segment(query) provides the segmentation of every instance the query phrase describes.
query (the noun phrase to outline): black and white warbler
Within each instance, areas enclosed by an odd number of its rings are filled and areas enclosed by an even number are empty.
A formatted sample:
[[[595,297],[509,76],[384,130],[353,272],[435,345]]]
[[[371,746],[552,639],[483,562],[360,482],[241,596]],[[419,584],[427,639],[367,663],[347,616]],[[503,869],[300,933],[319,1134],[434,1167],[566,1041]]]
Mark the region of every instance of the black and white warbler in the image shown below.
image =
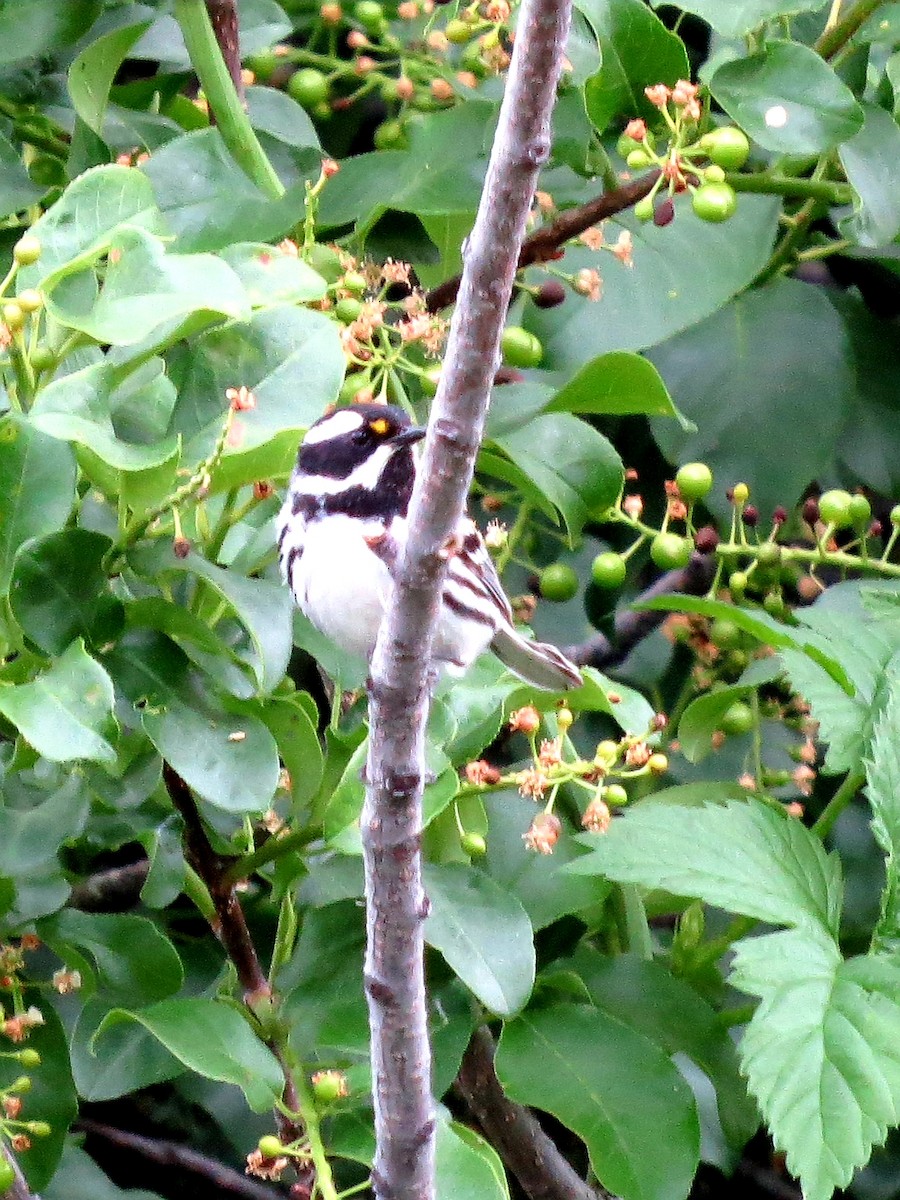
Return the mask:
[[[284,505],[276,523],[281,568],[297,604],[313,624],[346,651],[369,660],[392,584],[392,569],[402,551],[407,534],[407,512],[417,468],[412,446],[424,436],[425,429],[412,425],[403,410],[388,406],[359,404],[326,414],[310,428],[301,446]],[[450,551],[434,648],[434,660],[452,673],[462,673],[489,646],[510,671],[536,687],[559,691],[581,685],[580,671],[555,647],[527,640],[514,629],[511,609],[480,533],[472,521],[464,516]]]

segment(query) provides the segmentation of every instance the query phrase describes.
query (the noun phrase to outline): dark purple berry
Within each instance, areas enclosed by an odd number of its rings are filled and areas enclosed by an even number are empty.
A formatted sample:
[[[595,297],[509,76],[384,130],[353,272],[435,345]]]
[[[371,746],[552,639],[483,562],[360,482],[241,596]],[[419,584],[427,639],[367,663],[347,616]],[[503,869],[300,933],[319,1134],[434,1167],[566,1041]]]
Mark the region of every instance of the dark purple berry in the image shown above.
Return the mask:
[[[803,503],[802,514],[804,521],[813,526],[819,519],[819,510],[818,499],[815,497],[810,497]]]
[[[784,524],[787,520],[787,511],[783,506],[779,506],[774,510],[773,517],[773,524],[780,526]]]
[[[675,208],[673,202],[669,197],[657,205],[654,211],[653,218],[654,225],[658,227],[663,227],[669,224],[674,219],[675,213]]]
[[[719,543],[719,536],[716,530],[711,526],[705,526],[696,531],[694,539],[695,546],[698,552],[703,553],[711,553],[715,550]]]
[[[567,292],[562,283],[557,280],[548,280],[541,285],[533,298],[533,302],[538,308],[547,309],[555,307],[563,303],[566,298]]]
[[[759,521],[759,512],[756,506],[747,504],[744,508],[742,514],[742,519],[745,525],[751,528],[756,527]]]

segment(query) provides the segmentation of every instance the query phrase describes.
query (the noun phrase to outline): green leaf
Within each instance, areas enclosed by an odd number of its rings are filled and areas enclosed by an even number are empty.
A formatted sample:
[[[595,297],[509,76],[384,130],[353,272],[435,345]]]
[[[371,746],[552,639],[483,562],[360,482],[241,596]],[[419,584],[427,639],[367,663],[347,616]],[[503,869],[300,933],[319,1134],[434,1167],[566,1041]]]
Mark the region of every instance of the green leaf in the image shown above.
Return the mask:
[[[602,62],[601,70],[586,81],[584,92],[587,112],[598,131],[602,133],[615,117],[633,117],[658,118],[658,113],[644,96],[644,87],[662,82],[673,86],[677,79],[690,79],[690,68],[683,43],[639,0],[578,0],[577,6],[594,30],[600,47]]]
[[[30,542],[17,554],[10,587],[10,604],[13,615],[28,638],[47,654],[60,655],[77,636],[94,645],[106,641],[118,634],[123,622],[123,604],[112,595],[102,559],[112,542],[105,535],[78,528],[70,528]]]
[[[624,480],[624,471],[620,458],[606,438],[584,422],[566,413],[554,413],[537,417],[526,426],[496,439],[496,444],[511,458],[523,480],[531,480],[533,487],[545,497],[561,515],[571,538],[577,537],[586,521],[597,516],[616,501]],[[497,460],[486,459],[484,469],[490,474],[490,464]]]
[[[46,1138],[34,1137],[29,1151],[17,1159],[32,1192],[42,1192],[56,1172],[70,1125],[77,1116],[78,1108],[70,1065],[66,1034],[58,1016],[47,1000],[45,992],[28,990],[22,998],[26,1007],[37,1006],[43,1014],[44,1023],[30,1030],[27,1045],[37,1051],[41,1058],[40,1067],[28,1072],[32,1083],[25,1102],[24,1119],[46,1121],[51,1131]],[[10,1084],[23,1073],[20,1064],[11,1062],[4,1069],[4,1084]]]
[[[206,128],[176,137],[160,148],[134,173],[144,175],[144,184],[151,190],[169,232],[175,236],[177,249],[182,252],[217,251],[234,242],[273,240],[283,236],[293,228],[304,205],[304,184],[302,180],[287,189],[281,199],[274,201],[236,167],[217,128]]]
[[[900,200],[897,195],[893,166],[900,156],[900,130],[892,116],[881,108],[868,104],[863,106],[865,121],[862,129],[840,147],[839,154],[842,167],[858,198],[853,216],[841,223],[841,233],[864,246],[875,247],[890,243],[900,231]]]
[[[827,0],[680,0],[679,8],[685,12],[692,13],[706,21],[716,32],[729,39],[738,39],[756,30],[766,22],[778,17],[790,16],[801,13],[816,12],[825,7]],[[669,0],[651,0],[653,7],[658,9]]]
[[[142,1189],[120,1189],[108,1178],[89,1155],[69,1141],[65,1146],[59,1169],[50,1185],[42,1190],[43,1200],[163,1200],[158,1194]]]
[[[551,1113],[586,1142],[593,1170],[603,1185],[626,1200],[680,1200],[688,1195],[699,1156],[699,1125],[692,1092],[664,1050],[616,1018],[587,1005],[563,1004],[525,1013],[505,1026],[496,1057],[496,1070],[509,1097]],[[657,1152],[662,1144],[666,1149],[664,1156]]]
[[[853,386],[847,335],[822,289],[793,280],[782,279],[739,295],[729,306],[649,352],[679,409],[698,426],[692,433],[670,421],[656,421],[652,429],[662,451],[671,462],[705,461],[723,483],[704,501],[721,520],[729,519],[730,507],[724,493],[724,481],[744,480],[750,487],[752,501],[765,516],[780,504],[790,508],[799,500],[809,482],[829,467],[838,430],[844,419],[844,403]],[[795,435],[788,439],[782,436],[786,413]],[[758,436],[746,438],[749,421]]]
[[[492,1146],[468,1126],[441,1119],[437,1123],[435,1154],[435,1193],[438,1200],[508,1200],[509,1192],[501,1160]]]
[[[269,807],[278,784],[279,766],[277,747],[272,735],[260,719],[253,715],[232,714],[215,708],[208,698],[205,703],[198,700],[195,707],[172,699],[163,711],[145,708],[142,719],[143,729],[161,755],[199,796],[218,808],[235,813],[260,812]]]
[[[132,375],[105,359],[52,381],[40,392],[29,416],[36,427],[51,438],[74,442],[89,450],[108,466],[120,471],[141,471],[161,465],[174,457],[178,450],[177,438],[171,435],[149,443],[131,441],[119,435],[113,413],[120,399],[131,405],[138,403],[154,408],[168,404],[173,394],[172,382],[166,374],[164,361],[156,357]]]
[[[96,967],[97,978],[96,985],[106,1005],[129,1003],[146,1004],[161,1000],[178,991],[183,981],[181,961],[171,942],[147,918],[131,914],[85,913],[68,907],[39,925],[40,936],[68,966],[74,965],[67,954],[71,947],[87,951]]]
[[[738,125],[765,149],[778,153],[819,153],[829,150],[852,137],[863,127],[864,113],[853,94],[826,62],[813,50],[796,42],[770,40],[762,52],[726,63],[716,70],[709,83],[711,94]]]
[[[760,802],[750,800],[700,808],[687,808],[649,804],[637,805],[603,835],[583,835],[582,841],[594,848],[593,856],[576,861],[566,869],[579,873],[598,873],[619,882],[664,889],[674,894],[695,897],[721,908],[774,924],[797,926],[820,933],[837,933],[842,891],[840,863],[836,855],[828,855],[817,838],[798,821]]]
[[[0,63],[9,63],[46,54],[52,55],[79,39],[90,27],[103,7],[101,0],[66,0],[65,4],[57,0],[6,0],[0,11]]]
[[[5,217],[19,212],[38,202],[44,194],[45,188],[33,183],[23,163],[20,152],[0,131],[0,217]]]
[[[292,647],[291,627],[292,603],[289,590],[279,583],[256,578],[249,578],[209,562],[200,555],[192,552],[183,558],[177,557],[169,543],[138,549],[128,560],[138,573],[154,579],[163,572],[185,573],[204,579],[219,599],[224,600],[247,631],[253,650],[246,655],[253,670],[261,692],[270,692],[284,677]]]
[[[95,996],[84,1003],[72,1029],[70,1047],[72,1070],[79,1096],[88,1101],[101,1101],[115,1099],[183,1074],[184,1067],[146,1028],[134,1023],[119,1023],[109,1028],[99,1040],[94,1037],[100,1025],[110,1011],[110,1005]]]
[[[284,1078],[276,1057],[254,1033],[245,1019],[230,1005],[215,1000],[195,998],[185,998],[165,1001],[135,1012],[119,1009],[113,1011],[103,1020],[94,1038],[101,1039],[108,1029],[123,1021],[135,1021],[142,1025],[188,1068],[206,1078],[237,1085],[243,1090],[250,1108],[257,1113],[273,1107],[284,1086]]]
[[[35,265],[21,270],[19,278],[22,286],[43,287],[48,292],[60,278],[84,268],[108,250],[121,226],[126,225],[155,230],[161,222],[150,184],[139,171],[124,166],[108,165],[89,169],[67,186],[59,200],[36,222],[31,231],[41,241],[42,255]]]
[[[316,727],[299,694],[286,697],[269,697],[259,716],[275,739],[281,759],[290,777],[291,798],[297,813],[316,795],[323,777],[323,756]]]
[[[867,784],[866,789],[872,812],[872,833],[886,856],[886,879],[881,901],[881,913],[873,935],[873,945],[875,949],[896,954],[900,948],[900,748],[897,743],[897,731],[900,726],[900,666],[895,658],[887,680],[887,700],[875,725],[870,751],[870,760],[866,765]]]
[[[225,411],[224,390],[243,384],[252,389],[257,401],[253,409],[238,413],[232,424],[232,435],[214,481],[215,488],[229,488],[263,478],[288,474],[292,466],[301,435],[336,398],[344,375],[345,363],[337,323],[320,313],[287,306],[255,312],[248,322],[207,333],[188,346],[177,346],[169,356],[169,373],[180,394],[173,420],[173,432],[182,434],[188,443],[186,453],[190,461],[203,459],[210,451],[220,431]]]
[[[509,1016],[523,1007],[529,997],[534,980],[535,963],[532,926],[520,903],[483,872],[457,864],[425,864],[425,886],[431,901],[431,911],[425,925],[425,941],[440,952],[450,966],[487,1009],[501,1016]]]
[[[778,198],[742,195],[735,215],[726,223],[716,225],[699,220],[687,204],[677,200],[677,219],[663,229],[649,223],[642,224],[629,215],[610,224],[609,240],[614,240],[616,228],[627,228],[633,235],[633,268],[628,268],[608,255],[602,256],[603,295],[597,304],[582,296],[570,295],[562,306],[541,310],[530,303],[525,306],[522,324],[541,339],[544,346],[543,368],[552,372],[560,385],[582,368],[586,360],[610,351],[642,350],[691,327],[711,314],[748,286],[768,262],[781,208]],[[567,249],[559,267],[567,273],[598,266],[598,253],[578,245]],[[529,271],[529,282],[543,282],[544,272]]]
[[[678,739],[681,751],[689,762],[695,763],[703,760],[714,748],[712,738],[724,713],[737,701],[741,700],[753,691],[751,687],[736,685],[703,694],[691,702],[685,710],[678,724]]]
[[[569,962],[588,987],[592,1002],[602,1011],[623,1022],[659,1045],[669,1054],[685,1053],[703,1070],[715,1088],[720,1121],[727,1138],[734,1147],[741,1148],[758,1128],[759,1117],[738,1069],[738,1057],[734,1042],[715,1009],[685,981],[672,975],[657,961],[646,961],[629,954],[608,958],[582,942]]]
[[[60,528],[67,519],[75,501],[76,464],[70,448],[34,428],[29,422],[13,414],[9,414],[0,421],[0,591],[5,595],[9,587],[14,558],[22,544],[31,538],[43,536]]]
[[[677,417],[677,413],[663,381],[653,364],[635,353],[613,351],[589,361],[555,396],[544,411],[583,413],[606,416],[640,415]]]
[[[300,258],[265,243],[242,242],[224,247],[219,257],[231,267],[241,281],[252,308],[269,308],[284,304],[296,304],[320,299],[325,295],[326,281]]]
[[[103,122],[110,91],[117,72],[132,47],[152,23],[148,20],[140,23],[125,25],[106,33],[90,43],[73,61],[68,71],[68,86],[73,105],[80,118],[98,135],[103,135]]]
[[[0,711],[19,729],[23,736],[38,753],[53,762],[63,762],[85,759],[110,764],[116,761],[116,753],[108,739],[115,734],[115,723],[112,712],[114,697],[112,682],[101,666],[88,655],[80,638],[66,650],[47,671],[32,682],[0,688]]]
[[[119,253],[110,260],[99,298],[75,284],[81,279],[75,275],[50,294],[47,300],[48,310],[61,324],[88,334],[99,342],[115,345],[132,345],[143,340],[161,325],[198,311],[241,320],[250,315],[249,301],[237,275],[220,258],[207,254],[180,255],[166,252],[158,238],[139,228],[120,231],[112,240],[111,249]]]
[[[873,1145],[882,1144],[900,1109],[900,1048],[895,1032],[900,1028],[900,972],[896,960],[878,956],[859,957],[842,963],[836,944],[795,931],[774,934],[737,943],[732,978],[734,985],[762,999],[741,1043],[742,1067],[778,1147],[786,1152],[788,1169],[799,1177],[806,1200],[829,1200],[835,1188],[848,1186],[855,1169],[867,1162]]]

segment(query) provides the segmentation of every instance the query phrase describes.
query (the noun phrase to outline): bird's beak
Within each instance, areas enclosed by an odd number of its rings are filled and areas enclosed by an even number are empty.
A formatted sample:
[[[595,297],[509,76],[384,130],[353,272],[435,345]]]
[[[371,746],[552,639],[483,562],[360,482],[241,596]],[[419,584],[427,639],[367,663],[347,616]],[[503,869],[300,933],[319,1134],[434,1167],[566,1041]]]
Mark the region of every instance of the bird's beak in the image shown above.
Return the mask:
[[[391,444],[395,446],[404,446],[413,444],[419,441],[425,437],[427,431],[426,427],[414,426],[410,426],[397,433],[391,440]]]

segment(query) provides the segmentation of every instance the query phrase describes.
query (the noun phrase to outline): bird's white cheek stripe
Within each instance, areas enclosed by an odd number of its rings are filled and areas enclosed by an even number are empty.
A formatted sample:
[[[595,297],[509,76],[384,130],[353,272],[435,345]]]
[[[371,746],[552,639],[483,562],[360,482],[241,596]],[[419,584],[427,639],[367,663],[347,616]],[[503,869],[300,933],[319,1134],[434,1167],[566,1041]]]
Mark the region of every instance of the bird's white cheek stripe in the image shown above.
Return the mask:
[[[344,435],[361,427],[363,419],[360,413],[346,409],[341,409],[314,426],[308,431],[303,444],[312,445]]]
[[[326,476],[302,474],[295,482],[295,490],[299,490],[308,495],[334,495],[356,487],[360,487],[370,490],[375,488],[386,465],[394,450],[389,444],[376,448],[365,461],[355,468],[346,478],[338,479]]]

